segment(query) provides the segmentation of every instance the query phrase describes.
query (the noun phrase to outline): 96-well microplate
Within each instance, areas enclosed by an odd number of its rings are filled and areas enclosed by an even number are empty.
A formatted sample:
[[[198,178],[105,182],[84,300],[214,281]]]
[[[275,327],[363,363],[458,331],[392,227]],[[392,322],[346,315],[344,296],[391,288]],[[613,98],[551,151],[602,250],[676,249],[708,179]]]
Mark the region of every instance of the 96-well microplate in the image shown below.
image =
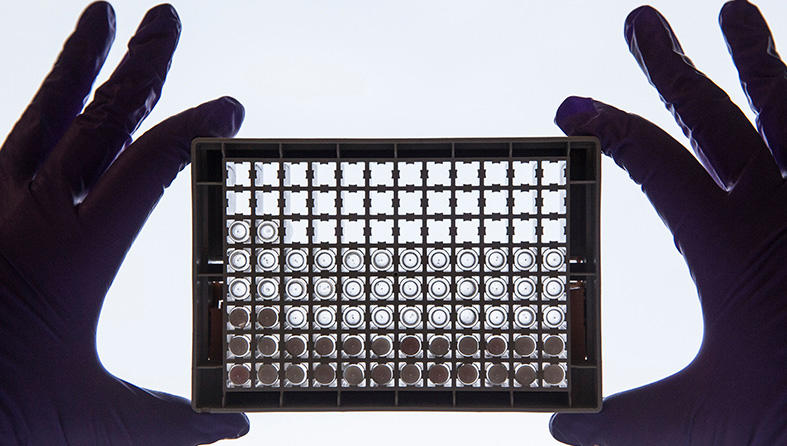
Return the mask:
[[[599,406],[600,380],[598,321],[598,145],[592,138],[547,139],[295,141],[212,139],[194,140],[195,245],[195,408],[210,410],[322,410],[415,409],[448,410],[595,410]]]

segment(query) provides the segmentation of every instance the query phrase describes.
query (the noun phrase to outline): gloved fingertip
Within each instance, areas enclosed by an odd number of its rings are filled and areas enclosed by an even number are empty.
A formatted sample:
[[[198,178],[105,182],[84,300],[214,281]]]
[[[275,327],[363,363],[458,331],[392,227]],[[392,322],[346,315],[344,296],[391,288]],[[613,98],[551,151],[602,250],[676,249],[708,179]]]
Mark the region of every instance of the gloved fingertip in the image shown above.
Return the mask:
[[[241,413],[242,419],[243,417],[244,422],[241,423],[241,427],[238,431],[235,437],[235,438],[239,438],[246,435],[250,430],[250,423],[245,413]]]
[[[582,127],[599,115],[599,111],[596,105],[596,101],[591,98],[574,96],[570,96],[563,101],[556,111],[555,122],[567,136],[578,136],[582,131]]]
[[[180,22],[179,16],[176,10],[172,4],[166,3],[162,3],[152,8],[147,12],[145,17],[142,23],[144,24],[146,20],[152,21],[158,19],[168,20]]]
[[[78,21],[78,27],[86,26],[91,27],[99,26],[103,25],[113,32],[116,26],[116,17],[113,7],[108,2],[102,1],[96,1],[85,8]]]
[[[174,7],[170,4],[165,3],[156,6],[147,11],[141,22],[133,39],[139,44],[143,43],[152,37],[159,35],[162,31],[167,32],[174,30],[175,34],[179,36],[181,29],[181,21]]]
[[[226,428],[226,438],[238,438],[247,434],[250,429],[250,424],[248,418],[245,413],[235,413],[231,414],[219,414],[226,416],[225,424]]]
[[[755,6],[746,0],[730,0],[725,3],[722,7],[720,11],[720,18],[724,17],[731,18],[737,15],[746,15],[757,9]]]
[[[233,108],[234,114],[238,118],[242,121],[245,116],[245,109],[243,105],[236,99],[230,96],[221,96],[218,100],[223,102],[227,104]]]
[[[114,23],[115,13],[114,9],[111,4],[105,1],[95,1],[86,7],[81,16],[82,19],[88,16],[92,16],[95,14],[99,14],[104,15],[111,19]]]
[[[581,440],[573,423],[577,417],[581,417],[584,415],[578,414],[554,413],[550,419],[549,426],[550,434],[558,441],[572,445],[578,445],[582,444]]]
[[[202,414],[198,416],[201,418],[209,417],[209,421],[205,420],[213,426],[212,432],[210,434],[210,439],[214,441],[217,439],[232,439],[241,437],[247,434],[250,428],[250,424],[247,416],[243,413],[228,413],[224,414]]]
[[[201,131],[211,133],[203,136],[231,137],[237,133],[245,117],[245,109],[241,103],[228,95],[202,105],[207,109],[204,119],[204,124],[205,128]]]
[[[674,32],[666,19],[659,11],[649,6],[642,6],[631,12],[625,21],[624,34],[630,51],[650,82],[658,89],[662,88],[658,84],[668,83],[673,77],[675,71],[685,69],[684,64],[693,68],[693,63],[685,54]]]
[[[656,47],[666,47],[679,54],[683,55],[683,50],[666,18],[656,9],[650,6],[641,6],[630,13],[625,22],[624,31],[625,37],[631,52],[637,55],[642,53],[641,45],[647,45],[653,49],[654,44],[660,43],[663,45],[656,45]]]
[[[633,38],[635,28],[639,18],[641,14],[652,15],[653,13],[658,14],[658,12],[652,7],[648,5],[644,5],[634,9],[629,13],[624,22],[624,34],[627,42],[631,43]]]
[[[758,8],[751,3],[745,0],[733,0],[724,4],[719,14],[719,24],[723,29],[738,28],[742,31],[756,31],[761,29],[764,21]]]

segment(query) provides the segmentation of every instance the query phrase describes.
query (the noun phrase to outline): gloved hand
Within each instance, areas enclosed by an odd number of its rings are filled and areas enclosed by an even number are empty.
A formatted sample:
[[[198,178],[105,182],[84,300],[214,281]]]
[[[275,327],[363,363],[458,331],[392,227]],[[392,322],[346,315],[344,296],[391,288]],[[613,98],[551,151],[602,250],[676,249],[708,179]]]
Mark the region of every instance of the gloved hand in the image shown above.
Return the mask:
[[[162,5],[149,11],[129,44],[127,53],[108,81],[97,90],[94,101],[80,114],[113,40],[115,25],[113,9],[106,3],[95,3],[86,9],[48,77],[0,150],[0,382],[0,444],[97,444],[174,445],[203,443],[246,434],[249,420],[242,414],[196,414],[185,399],[139,388],[111,375],[102,366],[96,352],[96,328],[103,299],[124,257],[145,220],[177,173],[189,163],[191,139],[198,136],[231,136],[236,133],[244,114],[242,106],[232,98],[222,98],[183,112],[164,121],[131,143],[131,135],[157,102],[180,33],[180,22],[172,6]]]
[[[699,72],[685,55],[665,19],[651,7],[639,7],[626,18],[625,35],[632,53],[689,139],[699,162],[678,142],[647,120],[588,98],[570,97],[559,107],[555,121],[567,135],[594,135],[600,139],[603,152],[620,165],[643,190],[674,236],[675,244],[686,260],[698,290],[704,321],[704,336],[699,353],[688,367],[662,381],[607,397],[599,414],[555,414],[550,425],[553,436],[562,442],[584,445],[705,445],[787,445],[787,197],[784,176],[787,172],[787,70],[777,54],[767,25],[756,7],[742,0],[735,0],[724,5],[720,17],[721,26],[745,91],[757,116],[758,132],[722,90]]]

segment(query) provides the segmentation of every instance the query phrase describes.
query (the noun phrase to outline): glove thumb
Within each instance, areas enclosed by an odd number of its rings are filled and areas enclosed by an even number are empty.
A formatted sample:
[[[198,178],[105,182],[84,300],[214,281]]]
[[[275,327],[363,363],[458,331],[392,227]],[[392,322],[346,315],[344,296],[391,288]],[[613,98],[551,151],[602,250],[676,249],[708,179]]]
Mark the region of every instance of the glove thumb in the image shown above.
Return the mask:
[[[687,412],[691,413],[691,399],[685,389],[687,383],[680,373],[657,382],[610,396],[604,399],[602,410],[598,413],[555,413],[550,420],[550,431],[554,438],[566,444],[579,445],[597,445],[601,446],[645,444],[679,444],[681,437],[671,438],[675,433],[682,434],[679,427],[673,432],[664,430],[663,425],[683,426],[683,418]],[[676,394],[684,396],[685,400],[676,398]]]
[[[220,414],[198,413],[193,410],[189,401],[181,397],[137,387],[120,380],[126,392],[131,392],[133,403],[124,406],[129,412],[120,415],[128,433],[138,441],[144,439],[144,444],[190,445],[211,443],[226,438],[237,438],[246,434],[249,430],[249,421],[244,413],[226,413]]]
[[[591,438],[598,438],[599,435],[596,428],[599,424],[599,414],[554,413],[551,417],[549,425],[550,432],[555,439],[561,442],[572,445],[577,445],[594,444]]]

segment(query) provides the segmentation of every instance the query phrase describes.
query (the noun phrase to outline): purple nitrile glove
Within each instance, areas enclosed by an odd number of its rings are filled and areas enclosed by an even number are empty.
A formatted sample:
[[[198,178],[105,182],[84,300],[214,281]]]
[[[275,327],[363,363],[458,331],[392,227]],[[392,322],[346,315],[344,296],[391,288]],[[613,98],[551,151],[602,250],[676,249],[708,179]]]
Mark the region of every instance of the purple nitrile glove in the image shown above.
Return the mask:
[[[685,369],[661,381],[605,398],[600,414],[554,414],[550,429],[557,440],[577,445],[787,445],[787,187],[783,176],[787,171],[787,70],[775,51],[770,31],[756,7],[742,0],[735,0],[724,5],[719,19],[744,89],[757,116],[758,132],[722,90],[697,70],[683,53],[666,20],[651,7],[639,7],[628,16],[624,33],[634,56],[689,139],[699,161],[669,135],[647,120],[588,98],[569,97],[557,111],[556,123],[569,135],[594,135],[600,139],[603,152],[620,165],[643,190],[674,236],[676,246],[686,260],[698,290],[704,321],[704,336],[698,355]]]
[[[180,32],[180,20],[171,5],[161,5],[149,11],[129,44],[128,52],[107,82],[96,90],[94,101],[82,110],[95,78],[106,57],[114,37],[115,15],[108,3],[95,3],[86,9],[48,77],[0,150],[0,398],[0,444],[110,444],[179,445],[205,443],[245,434],[250,426],[244,414],[196,414],[184,398],[139,388],[109,374],[101,364],[96,352],[96,329],[102,302],[128,249],[166,187],[189,162],[191,139],[200,136],[232,136],[237,132],[244,115],[243,107],[232,98],[220,98],[173,116],[132,142],[130,137],[157,102]]]

